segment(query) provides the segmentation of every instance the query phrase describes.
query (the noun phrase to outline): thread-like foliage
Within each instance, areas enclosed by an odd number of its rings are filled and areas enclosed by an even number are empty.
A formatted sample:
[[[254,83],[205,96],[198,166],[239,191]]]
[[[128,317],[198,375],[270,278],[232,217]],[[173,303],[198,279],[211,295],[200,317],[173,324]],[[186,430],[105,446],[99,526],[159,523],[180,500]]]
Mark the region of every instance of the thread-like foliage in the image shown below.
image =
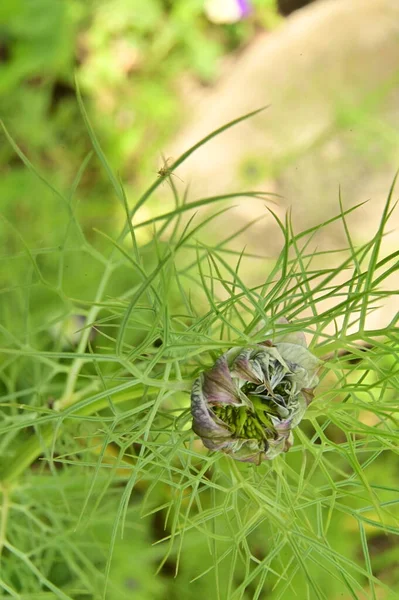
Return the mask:
[[[335,218],[296,234],[289,215],[284,223],[273,213],[274,196],[256,190],[193,200],[181,195],[170,174],[166,176],[175,204],[139,224],[132,218],[140,207],[150,204],[162,181],[158,178],[138,200],[128,198],[105,158],[79,95],[79,101],[97,159],[102,164],[126,217],[122,230],[113,236],[98,231],[94,239],[80,227],[75,199],[89,156],[74,180],[71,194],[62,194],[44,182],[66,211],[57,247],[32,246],[12,225],[5,222],[19,249],[6,260],[15,265],[12,282],[3,287],[1,337],[1,513],[0,540],[2,597],[79,599],[84,598],[196,598],[202,595],[216,600],[308,598],[394,598],[398,575],[393,566],[398,552],[397,401],[399,388],[397,315],[377,330],[368,329],[368,316],[396,292],[389,282],[398,268],[398,250],[388,253],[382,244],[394,206],[394,184],[373,239],[359,245],[352,239],[346,217],[359,207],[345,209],[340,201]],[[264,341],[267,330],[305,331],[312,352],[324,361],[316,394],[289,453],[259,466],[237,463],[221,454],[207,452],[191,430],[189,393],[193,379],[228,348]],[[205,229],[212,220],[222,221],[232,199],[258,198],[282,235],[282,251],[275,261],[239,250],[234,242],[251,224],[212,240]],[[347,246],[339,251],[317,251],[313,236],[340,222],[347,236]],[[255,115],[256,111],[225,125],[184,153],[171,168],[177,168],[195,149],[242,120]],[[140,227],[151,227],[151,239],[141,246],[136,235]],[[34,177],[41,177],[13,141],[13,147]],[[88,283],[80,297],[76,282],[88,272]],[[285,316],[290,325],[276,325]]]

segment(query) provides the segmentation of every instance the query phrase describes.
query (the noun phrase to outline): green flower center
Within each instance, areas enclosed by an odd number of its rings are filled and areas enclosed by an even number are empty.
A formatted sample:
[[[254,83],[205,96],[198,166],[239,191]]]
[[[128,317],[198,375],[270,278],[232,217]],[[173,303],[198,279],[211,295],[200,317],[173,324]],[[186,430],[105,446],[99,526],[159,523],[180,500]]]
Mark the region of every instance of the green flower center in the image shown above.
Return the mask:
[[[222,420],[224,424],[228,425],[231,430],[233,437],[241,439],[254,439],[264,441],[271,438],[275,438],[277,434],[272,422],[267,415],[267,408],[259,398],[260,405],[255,407],[253,411],[248,406],[217,405],[212,407],[214,414]],[[251,398],[252,401],[256,398]]]
[[[268,389],[263,385],[250,382],[245,383],[242,387],[241,390],[248,398],[254,406],[255,410],[278,416],[282,416],[287,409],[287,404],[290,402],[292,393],[292,380],[285,376],[279,383],[272,388],[270,382]],[[259,389],[263,391],[258,391]]]
[[[246,382],[241,389],[242,392],[247,395],[253,392],[259,387],[258,384],[257,384],[250,382]]]
[[[275,415],[278,415],[278,413],[275,399],[272,398],[266,390],[258,395],[254,393],[260,385],[250,382],[248,382],[242,386],[241,390],[248,398],[253,405],[256,412],[264,412]],[[278,393],[276,387],[273,393]]]

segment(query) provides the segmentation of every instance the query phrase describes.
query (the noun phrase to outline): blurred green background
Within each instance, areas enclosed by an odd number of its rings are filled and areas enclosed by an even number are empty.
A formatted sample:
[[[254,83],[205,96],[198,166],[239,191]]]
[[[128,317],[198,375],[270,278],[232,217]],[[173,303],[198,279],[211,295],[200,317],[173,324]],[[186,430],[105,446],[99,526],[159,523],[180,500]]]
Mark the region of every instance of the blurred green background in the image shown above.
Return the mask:
[[[92,147],[76,98],[74,77],[78,81],[86,109],[110,165],[125,184],[131,202],[155,178],[165,146],[178,152],[227,120],[269,102],[273,90],[285,89],[284,102],[276,95],[270,116],[265,115],[261,130],[231,141],[234,175],[230,170],[228,142],[203,153],[183,174],[184,181],[197,177],[198,191],[238,184],[281,192],[294,200],[301,225],[331,209],[340,182],[346,184],[350,204],[362,199],[368,186],[385,198],[398,157],[397,108],[398,44],[372,47],[373,32],[386,30],[386,39],[396,39],[399,15],[384,2],[376,2],[383,16],[375,27],[369,18],[370,53],[375,57],[375,70],[386,73],[381,79],[370,83],[368,57],[353,66],[353,71],[338,69],[331,92],[320,79],[326,64],[346,64],[346,58],[335,58],[346,43],[333,35],[320,50],[316,42],[310,54],[316,69],[308,71],[315,97],[302,97],[303,114],[295,108],[303,90],[289,70],[295,58],[281,50],[279,69],[261,88],[247,88],[240,77],[246,68],[246,58],[256,47],[259,60],[250,77],[272,67],[277,50],[262,54],[261,43],[268,35],[278,47],[278,36],[290,35],[295,47],[295,25],[280,14],[291,12],[285,1],[280,12],[275,0],[252,0],[252,12],[244,19],[232,20],[221,11],[218,18],[199,0],[2,0],[0,4],[0,116],[11,136],[36,171],[68,200],[62,200],[32,172],[3,134],[0,143],[1,262],[0,267],[1,346],[30,343],[45,349],[56,336],[58,348],[73,347],[69,339],[59,339],[63,317],[80,311],[93,297],[102,267],[92,254],[75,251],[82,247],[78,225],[65,232],[69,196],[83,161],[90,160],[72,202],[79,224],[93,248],[105,253],[110,245],[96,230],[116,236],[124,221],[124,212],[98,159],[88,157]],[[33,490],[18,489],[17,502],[31,509],[34,520],[22,511],[15,538],[45,578],[74,598],[101,597],[102,574],[106,566],[114,517],[126,479],[122,469],[111,494],[100,496],[108,478],[100,476],[92,493],[99,500],[92,518],[76,533],[76,520],[88,495],[97,442],[89,425],[80,432],[91,449],[87,471],[60,470],[54,478],[40,472]],[[202,531],[193,529],[186,537],[179,578],[175,579],[176,562],[172,556],[165,561],[157,578],[153,575],[164,554],[164,547],[152,544],[168,534],[162,511],[143,519],[140,505],[145,496],[149,509],[169,504],[176,491],[160,482],[153,489],[143,480],[129,502],[125,535],[116,539],[110,573],[109,599],[224,598],[223,591],[216,592],[213,574],[189,584],[198,573],[198,564],[208,564],[210,551]],[[393,588],[398,585],[399,546],[394,536],[386,536],[371,526],[367,530],[376,573]],[[60,597],[41,582],[26,559],[22,564],[13,557],[9,575],[18,598],[34,600]],[[10,364],[4,359],[2,366],[2,394],[9,394],[39,386],[44,374],[31,362]],[[329,524],[335,548],[356,559],[363,553],[354,522],[337,511]],[[397,459],[391,454],[384,462],[371,464],[374,483],[398,479]],[[312,108],[339,92],[329,118],[308,135],[303,125],[318,122]],[[314,573],[329,600],[345,599],[319,563]],[[377,201],[363,218],[359,239],[364,241],[380,207]],[[113,297],[126,290],[130,271],[121,269],[113,280]],[[261,558],[268,550],[266,523],[261,537],[259,528],[251,541]],[[143,217],[165,211],[167,189],[163,189]],[[258,214],[249,203],[237,210],[236,222],[243,224]],[[224,514],[218,521],[218,536],[227,538],[232,524]],[[40,285],[26,247],[48,278],[45,286]],[[57,544],[47,544],[39,559],[33,554],[49,531]],[[221,561],[218,584],[228,587],[231,572]],[[261,228],[245,242],[259,246],[266,234]],[[313,2],[307,9],[306,18],[310,22],[324,2]],[[362,28],[361,2],[353,2],[353,8]],[[281,241],[277,234],[268,247],[273,256]],[[298,599],[306,598],[306,587],[297,579]],[[65,456],[75,444],[66,436],[63,442]],[[270,588],[259,598],[278,598]],[[237,570],[235,586],[245,575],[245,569]],[[243,597],[254,598],[255,588],[248,588]],[[347,79],[362,93],[352,94]],[[291,461],[294,469],[301,456],[293,454]],[[329,238],[338,247],[343,239],[338,236]],[[218,502],[205,499],[205,510]],[[311,46],[314,30],[310,24],[308,38]],[[56,378],[52,392],[62,389]],[[186,490],[178,502],[187,503]],[[63,297],[57,292],[62,277]],[[344,500],[355,507],[357,498]],[[394,596],[381,594],[378,598],[389,600]],[[317,519],[309,507],[308,519]],[[297,56],[305,51],[299,42]],[[323,62],[330,51],[331,62]],[[5,590],[1,597],[14,596]],[[387,71],[378,65],[392,65]],[[151,265],[154,253],[147,255]]]
[[[124,182],[130,201],[154,178],[162,163],[161,154],[166,143],[181,127],[187,117],[179,88],[182,78],[189,77],[204,89],[217,83],[220,64],[224,57],[243,48],[261,27],[270,27],[279,21],[274,0],[261,0],[251,18],[234,24],[215,24],[206,16],[203,0],[116,0],[111,2],[98,0],[3,0],[0,9],[0,116],[15,142],[40,174],[63,194],[68,194],[81,165],[92,147],[76,101],[74,77],[78,80],[92,123],[108,161]],[[66,212],[60,208],[54,194],[27,170],[3,135],[0,147],[0,191],[2,215],[13,224],[29,246],[56,249],[63,235]],[[94,232],[95,227],[107,233],[119,231],[125,216],[98,160],[93,159],[85,171],[79,189],[76,211],[84,233],[90,241],[105,244]],[[15,231],[3,221],[0,225],[4,251],[13,256],[20,242]],[[4,283],[18,280],[18,270],[24,280],[26,264],[21,265],[16,258],[12,270],[3,261],[2,276]],[[84,290],[93,288],[86,278],[70,295],[87,299]],[[73,255],[69,255],[68,271],[73,289],[75,266]],[[92,282],[97,277],[90,267],[81,269]],[[39,260],[52,260],[49,252]]]

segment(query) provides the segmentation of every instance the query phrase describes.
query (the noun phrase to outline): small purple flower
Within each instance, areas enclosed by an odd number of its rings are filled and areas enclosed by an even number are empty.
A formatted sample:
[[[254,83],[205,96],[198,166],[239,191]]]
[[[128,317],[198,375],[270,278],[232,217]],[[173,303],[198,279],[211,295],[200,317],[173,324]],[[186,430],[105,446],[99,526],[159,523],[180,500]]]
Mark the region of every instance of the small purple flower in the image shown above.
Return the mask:
[[[250,3],[246,0],[236,0],[236,3],[238,8],[240,12],[241,18],[248,15],[251,11],[251,8]]]
[[[270,341],[248,347],[231,349],[220,357],[211,369],[201,373],[193,383],[191,397],[192,427],[208,449],[222,451],[237,460],[259,464],[289,450],[293,442],[292,430],[298,425],[313,397],[313,391],[318,383],[317,372],[321,363],[307,348],[303,333],[295,333],[277,337],[274,343]]]
[[[204,8],[208,18],[215,23],[234,23],[241,20],[249,15],[251,11],[251,3],[247,0],[206,0]]]

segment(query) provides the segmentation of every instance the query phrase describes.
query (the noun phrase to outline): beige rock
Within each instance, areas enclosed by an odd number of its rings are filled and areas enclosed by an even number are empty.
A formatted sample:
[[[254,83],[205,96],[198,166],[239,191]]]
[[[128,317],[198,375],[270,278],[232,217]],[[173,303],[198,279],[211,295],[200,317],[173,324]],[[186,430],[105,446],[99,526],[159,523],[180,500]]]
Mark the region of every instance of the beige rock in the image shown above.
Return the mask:
[[[282,217],[288,205],[292,207],[293,221],[297,231],[328,218],[338,212],[338,190],[341,185],[345,208],[371,198],[369,203],[347,219],[357,243],[367,240],[374,232],[394,174],[399,163],[398,107],[399,93],[399,3],[388,0],[324,0],[310,5],[292,15],[275,31],[259,35],[237,59],[229,64],[227,71],[213,89],[184,97],[188,123],[165,154],[175,156],[224,123],[263,105],[271,105],[264,112],[224,133],[197,151],[177,172],[190,185],[190,199],[240,189],[261,189],[281,193],[285,196],[277,211]],[[263,220],[238,244],[268,255],[276,255],[282,242],[271,217]],[[244,198],[225,218],[223,231],[233,230],[256,216],[265,214],[264,203]],[[346,245],[342,224],[318,237],[319,247],[337,248]],[[386,241],[386,248],[397,246],[397,235],[390,234]],[[391,224],[391,230],[399,225],[398,210]]]

